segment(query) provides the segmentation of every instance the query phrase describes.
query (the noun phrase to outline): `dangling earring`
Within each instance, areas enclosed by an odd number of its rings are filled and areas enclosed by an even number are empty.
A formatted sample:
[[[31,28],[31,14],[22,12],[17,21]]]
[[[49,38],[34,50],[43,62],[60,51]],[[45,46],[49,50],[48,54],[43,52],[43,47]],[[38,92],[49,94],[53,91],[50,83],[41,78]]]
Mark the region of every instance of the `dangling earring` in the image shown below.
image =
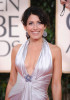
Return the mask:
[[[47,36],[47,32],[45,31],[44,30],[43,37],[46,37]]]
[[[27,39],[30,37],[27,31],[26,30],[26,35]]]

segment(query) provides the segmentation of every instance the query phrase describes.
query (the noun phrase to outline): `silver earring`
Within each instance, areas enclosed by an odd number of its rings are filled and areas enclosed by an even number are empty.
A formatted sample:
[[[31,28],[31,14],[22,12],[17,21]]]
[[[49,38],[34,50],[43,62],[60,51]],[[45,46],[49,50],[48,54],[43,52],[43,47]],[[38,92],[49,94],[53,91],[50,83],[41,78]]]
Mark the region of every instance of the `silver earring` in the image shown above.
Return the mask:
[[[26,33],[26,37],[29,38],[30,37],[27,31]]]
[[[47,32],[45,31],[44,30],[43,37],[46,37],[47,36]]]

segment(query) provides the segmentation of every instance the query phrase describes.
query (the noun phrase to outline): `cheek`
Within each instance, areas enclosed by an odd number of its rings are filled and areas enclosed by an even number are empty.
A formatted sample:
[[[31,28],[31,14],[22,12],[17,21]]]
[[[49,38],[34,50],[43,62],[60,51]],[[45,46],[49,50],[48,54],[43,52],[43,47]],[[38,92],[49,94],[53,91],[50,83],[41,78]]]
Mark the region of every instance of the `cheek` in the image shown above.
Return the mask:
[[[27,31],[30,31],[31,29],[31,27],[27,27]]]
[[[41,31],[44,32],[44,28],[41,28]]]
[[[38,28],[43,31],[44,29],[45,31],[45,27],[42,25]]]

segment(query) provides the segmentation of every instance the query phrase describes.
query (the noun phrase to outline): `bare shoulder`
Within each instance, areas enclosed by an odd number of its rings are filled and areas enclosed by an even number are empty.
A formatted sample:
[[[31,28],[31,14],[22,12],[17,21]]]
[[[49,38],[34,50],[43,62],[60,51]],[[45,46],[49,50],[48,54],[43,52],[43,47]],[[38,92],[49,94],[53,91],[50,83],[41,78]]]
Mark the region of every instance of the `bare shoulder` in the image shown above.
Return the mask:
[[[55,51],[56,53],[57,51],[60,52],[61,51],[60,47],[56,45],[49,43],[48,43],[51,49]]]
[[[59,47],[56,45],[54,45],[50,43],[48,43],[52,54],[53,58],[59,56],[57,55],[61,55],[61,51],[60,47]]]
[[[12,53],[16,55],[21,45],[22,44],[17,44],[19,45],[14,46],[12,50]]]

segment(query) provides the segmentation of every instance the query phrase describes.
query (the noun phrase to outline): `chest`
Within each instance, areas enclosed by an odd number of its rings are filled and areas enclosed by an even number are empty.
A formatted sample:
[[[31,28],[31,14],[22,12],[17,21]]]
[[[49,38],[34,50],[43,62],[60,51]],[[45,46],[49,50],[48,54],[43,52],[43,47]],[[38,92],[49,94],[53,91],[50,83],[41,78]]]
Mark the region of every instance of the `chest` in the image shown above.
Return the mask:
[[[28,49],[24,62],[26,68],[29,74],[30,73],[31,74],[33,70],[34,70],[38,60],[41,52],[41,48],[37,48],[39,49]]]
[[[16,59],[16,66],[18,67],[16,67],[19,73],[23,74],[26,73],[25,69],[25,67],[29,75],[30,74],[31,76],[32,73],[37,74],[35,73],[39,74],[42,73],[40,74],[45,74],[52,73],[52,67],[53,69],[52,64],[52,56],[49,49],[46,44],[43,44],[42,50],[41,48],[37,50],[33,51],[33,49],[29,51],[29,49],[28,51],[26,47],[23,51],[23,49],[18,51],[21,51],[17,54]]]

